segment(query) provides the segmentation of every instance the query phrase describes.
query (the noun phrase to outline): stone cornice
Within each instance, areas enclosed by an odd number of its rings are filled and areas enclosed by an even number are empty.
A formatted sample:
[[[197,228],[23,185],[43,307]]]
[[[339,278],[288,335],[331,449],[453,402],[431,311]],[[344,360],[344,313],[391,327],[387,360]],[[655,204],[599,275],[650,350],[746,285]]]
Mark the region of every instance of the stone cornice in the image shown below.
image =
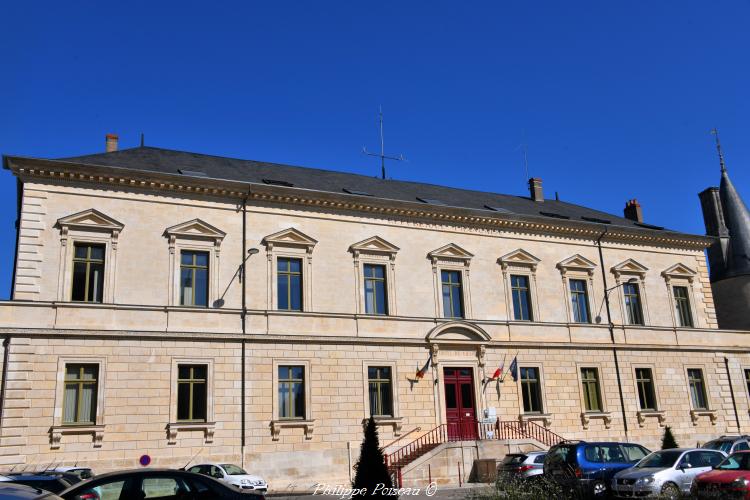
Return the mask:
[[[188,195],[226,198],[239,200],[243,198],[273,204],[364,213],[380,217],[414,219],[440,224],[460,225],[488,229],[533,233],[589,240],[598,238],[604,227],[609,228],[605,240],[641,245],[662,246],[699,250],[708,247],[714,241],[711,237],[620,226],[606,226],[596,223],[560,220],[552,222],[546,217],[493,213],[483,210],[444,206],[426,207],[422,203],[376,198],[340,193],[332,193],[305,189],[209,178],[192,178],[174,174],[44,159],[4,156],[4,166],[23,180],[37,179],[55,182],[89,183],[117,188],[153,190]]]

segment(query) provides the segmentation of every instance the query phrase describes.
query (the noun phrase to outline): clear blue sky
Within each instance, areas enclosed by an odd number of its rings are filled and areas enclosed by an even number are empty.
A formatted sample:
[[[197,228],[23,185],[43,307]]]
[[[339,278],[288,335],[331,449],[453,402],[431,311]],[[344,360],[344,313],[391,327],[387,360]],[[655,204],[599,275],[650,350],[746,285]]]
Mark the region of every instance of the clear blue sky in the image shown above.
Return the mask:
[[[519,144],[525,137],[531,174],[543,178],[546,195],[620,214],[627,198],[638,197],[648,222],[695,233],[704,233],[697,193],[720,179],[710,128],[719,127],[731,175],[741,193],[750,201],[750,100],[749,1],[621,1],[343,2],[176,2],[3,2],[0,11],[0,153],[54,158],[103,151],[105,132],[119,133],[121,147],[136,147],[141,131],[152,146],[379,175],[377,160],[361,156],[362,145],[377,149],[376,112],[381,103],[386,115],[386,149],[392,153],[403,153],[410,162],[391,166],[391,177],[523,195],[526,189]],[[0,172],[0,299],[8,296],[15,241],[16,195],[14,178],[6,171]]]

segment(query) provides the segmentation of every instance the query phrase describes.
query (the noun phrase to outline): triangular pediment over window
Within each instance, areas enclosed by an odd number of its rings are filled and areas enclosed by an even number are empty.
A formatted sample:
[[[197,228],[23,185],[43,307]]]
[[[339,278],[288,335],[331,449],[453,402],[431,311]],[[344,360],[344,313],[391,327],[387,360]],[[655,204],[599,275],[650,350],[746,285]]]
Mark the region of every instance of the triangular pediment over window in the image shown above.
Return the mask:
[[[453,243],[451,243],[432,251],[427,256],[434,261],[439,260],[454,260],[469,261],[474,255],[461,247]]]
[[[263,238],[263,242],[269,249],[275,246],[286,246],[305,247],[310,251],[317,243],[317,241],[309,236],[294,228],[289,228],[284,230],[274,233]]]
[[[399,248],[389,242],[378,236],[374,236],[353,244],[349,247],[349,250],[356,255],[360,253],[371,253],[393,255],[400,250]]]
[[[582,271],[586,272],[590,275],[593,274],[596,265],[595,263],[579,254],[576,254],[558,263],[556,267],[564,273],[570,271]]]
[[[113,232],[111,231],[119,232],[123,229],[124,225],[118,221],[99,211],[93,208],[58,219],[57,224],[61,229],[66,230],[70,228],[89,230],[95,230]]]
[[[678,263],[670,267],[662,272],[662,276],[668,279],[685,279],[691,282],[697,273],[693,270],[682,263]]]
[[[630,258],[611,268],[612,273],[618,276],[624,274],[633,274],[641,276],[645,275],[648,270],[648,268],[631,258]]]
[[[522,266],[529,267],[534,271],[541,260],[521,248],[514,251],[504,255],[498,259],[498,261],[504,269],[510,266]]]
[[[202,238],[215,240],[217,244],[225,237],[226,233],[200,219],[194,219],[189,221],[170,227],[165,230],[164,234],[171,239],[178,238]]]

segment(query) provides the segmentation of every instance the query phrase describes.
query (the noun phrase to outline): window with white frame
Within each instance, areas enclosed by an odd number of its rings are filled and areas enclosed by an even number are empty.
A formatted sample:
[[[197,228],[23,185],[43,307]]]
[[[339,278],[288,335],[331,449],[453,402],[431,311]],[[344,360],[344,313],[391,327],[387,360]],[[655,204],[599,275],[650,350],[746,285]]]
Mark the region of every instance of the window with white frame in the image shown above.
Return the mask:
[[[497,262],[501,265],[506,292],[506,307],[512,319],[516,321],[539,321],[539,310],[536,298],[536,270],[540,260],[523,249],[518,249],[499,258]]]
[[[591,307],[594,285],[593,277],[596,266],[592,261],[579,254],[577,254],[558,263],[556,267],[560,270],[562,279],[568,313],[568,320],[573,323],[592,323]]]
[[[356,299],[356,313],[361,314],[384,315],[395,315],[397,306],[395,298],[395,259],[399,248],[380,237],[374,236],[351,245],[349,249],[354,258],[355,287]]]
[[[284,311],[313,311],[312,299],[312,266],[313,250],[318,241],[293,228],[288,228],[263,238],[263,243],[266,247],[268,268],[268,293],[267,300],[269,309]]]
[[[470,283],[470,263],[473,255],[457,245],[453,244],[448,244],[429,253],[428,257],[432,261],[433,274],[435,286],[435,317],[454,318],[472,318]]]
[[[611,270],[615,277],[615,284],[621,291],[621,312],[624,324],[633,325],[643,325],[647,324],[648,311],[647,309],[645,279],[648,268],[633,259],[628,259],[611,268]]]
[[[668,293],[672,302],[672,312],[674,327],[691,328],[697,326],[699,318],[695,314],[694,280],[697,274],[694,270],[680,263],[674,265],[662,272],[664,278]]]

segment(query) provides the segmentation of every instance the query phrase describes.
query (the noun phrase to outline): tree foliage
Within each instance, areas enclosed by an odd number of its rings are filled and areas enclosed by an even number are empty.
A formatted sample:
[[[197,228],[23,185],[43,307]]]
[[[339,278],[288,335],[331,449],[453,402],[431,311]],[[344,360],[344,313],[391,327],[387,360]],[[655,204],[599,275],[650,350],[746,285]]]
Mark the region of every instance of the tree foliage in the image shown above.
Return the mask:
[[[374,420],[371,416],[364,431],[364,438],[362,443],[360,456],[355,466],[356,472],[353,484],[353,488],[366,494],[360,496],[366,496],[371,497],[375,491],[375,496],[380,496],[387,497],[386,492],[392,488],[392,483],[391,478],[386,466],[384,456],[380,448],[377,428]]]
[[[666,426],[664,432],[661,448],[662,450],[669,449],[674,449],[679,447],[679,446],[675,439],[670,426]]]

